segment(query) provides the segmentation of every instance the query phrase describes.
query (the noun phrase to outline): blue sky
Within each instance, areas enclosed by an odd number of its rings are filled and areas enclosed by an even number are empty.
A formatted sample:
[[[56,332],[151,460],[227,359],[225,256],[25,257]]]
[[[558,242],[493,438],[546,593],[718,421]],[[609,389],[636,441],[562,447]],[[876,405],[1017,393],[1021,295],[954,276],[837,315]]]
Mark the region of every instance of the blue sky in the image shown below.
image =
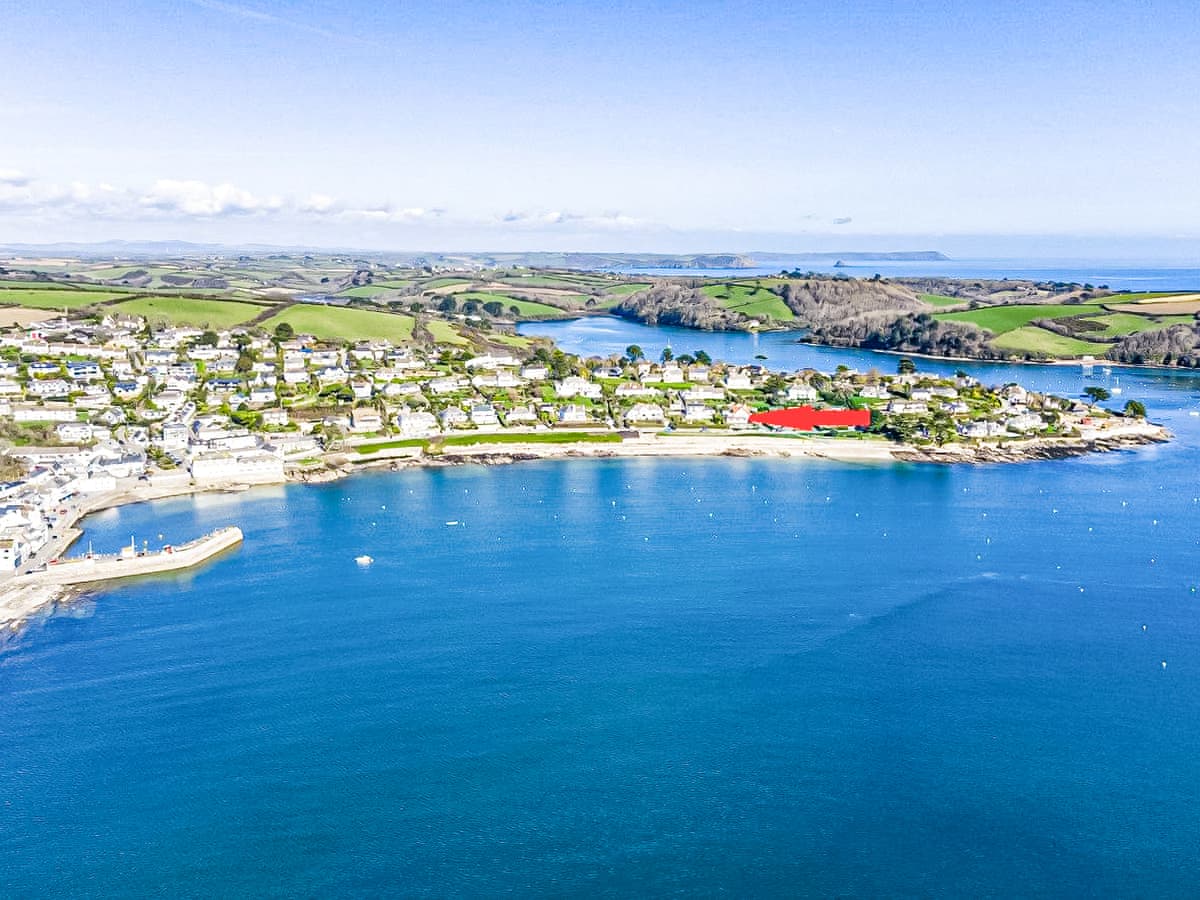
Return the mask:
[[[1019,248],[1053,256],[1067,248],[1151,248],[1159,236],[1172,253],[1191,253],[1200,230],[1200,21],[1194,2],[987,2],[388,3],[232,0],[91,3],[47,0],[6,10],[0,93],[0,241],[181,239],[406,249],[779,250],[936,247],[959,251]]]

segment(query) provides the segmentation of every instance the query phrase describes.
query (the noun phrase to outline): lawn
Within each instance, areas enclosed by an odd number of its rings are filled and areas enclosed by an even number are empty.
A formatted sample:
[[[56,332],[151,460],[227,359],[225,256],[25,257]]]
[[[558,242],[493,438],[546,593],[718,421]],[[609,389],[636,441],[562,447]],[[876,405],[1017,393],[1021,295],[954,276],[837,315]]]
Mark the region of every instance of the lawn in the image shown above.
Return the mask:
[[[263,306],[243,302],[179,297],[141,297],[112,305],[111,310],[122,313],[143,316],[151,320],[164,319],[175,325],[186,325],[224,329],[250,321],[264,311]]]
[[[263,322],[263,327],[272,331],[279,323],[288,322],[298,334],[310,334],[323,339],[351,341],[377,339],[385,339],[397,344],[411,342],[414,323],[413,316],[342,307],[337,307],[309,304],[295,304]]]
[[[790,320],[794,318],[794,314],[779,296],[754,284],[741,284],[732,283],[711,285],[701,289],[704,294],[719,301],[724,307],[752,318],[771,318],[781,320]]]
[[[474,300],[481,304],[492,302],[499,302],[503,304],[505,314],[509,312],[509,307],[516,307],[521,317],[560,317],[568,314],[563,309],[543,303],[518,299],[501,294],[476,291],[460,292],[454,296],[461,303],[467,300]]]
[[[1102,308],[1095,304],[1021,304],[1017,305],[995,306],[957,312],[936,314],[935,318],[942,321],[954,321],[971,323],[999,335],[1022,327],[1037,319],[1050,319],[1082,315],[1102,312]]]
[[[959,298],[942,295],[930,294],[923,294],[919,297],[924,303],[939,307],[944,307],[962,305],[966,304],[968,300],[963,298]]]
[[[435,343],[468,346],[471,342],[464,337],[448,322],[436,319],[426,321],[425,326],[434,339]]]
[[[990,342],[992,346],[1018,354],[1042,355],[1055,358],[1074,357],[1085,355],[1102,355],[1107,348],[1106,345],[1063,336],[1035,326],[1025,326],[1010,330]]]
[[[123,297],[128,294],[93,290],[82,290],[66,288],[41,288],[37,289],[0,289],[0,303],[15,304],[29,308],[44,309],[72,309]]]
[[[1101,331],[1088,332],[1089,337],[1104,338],[1116,338],[1140,332],[1155,330],[1179,323],[1190,323],[1194,321],[1194,317],[1190,315],[1174,315],[1155,317],[1125,313],[1113,313],[1105,315],[1090,317],[1086,320],[1105,325],[1105,329]]]

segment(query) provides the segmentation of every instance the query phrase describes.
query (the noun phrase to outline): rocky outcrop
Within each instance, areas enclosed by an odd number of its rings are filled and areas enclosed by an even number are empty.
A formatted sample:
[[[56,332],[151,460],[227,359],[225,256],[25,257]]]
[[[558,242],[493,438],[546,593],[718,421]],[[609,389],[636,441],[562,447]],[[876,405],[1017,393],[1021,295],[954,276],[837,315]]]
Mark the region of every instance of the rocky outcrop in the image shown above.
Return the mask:
[[[742,314],[726,309],[717,301],[698,290],[667,282],[662,282],[643,292],[632,295],[611,310],[614,314],[653,325],[671,325],[712,331],[719,330],[744,330],[748,320]]]
[[[899,446],[891,452],[894,458],[901,461],[949,464],[962,463],[970,464],[1019,462],[1068,458],[1090,454],[1123,450],[1145,445],[1169,441],[1172,435],[1166,429],[1149,426],[1144,430],[1091,438],[1044,438],[1003,443],[951,444],[940,447]]]

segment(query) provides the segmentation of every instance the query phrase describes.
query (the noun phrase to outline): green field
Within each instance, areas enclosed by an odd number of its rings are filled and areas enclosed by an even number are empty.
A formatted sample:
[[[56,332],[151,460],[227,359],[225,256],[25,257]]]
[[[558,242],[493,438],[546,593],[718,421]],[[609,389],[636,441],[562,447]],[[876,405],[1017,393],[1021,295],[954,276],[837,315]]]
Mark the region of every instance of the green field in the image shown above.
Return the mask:
[[[752,318],[770,318],[780,320],[791,320],[795,316],[779,296],[754,284],[718,284],[707,286],[701,289],[702,293],[720,302],[722,306]]]
[[[372,298],[389,292],[395,290],[382,284],[373,284],[353,287],[338,292],[337,296],[343,297],[362,298]]]
[[[425,326],[437,344],[469,345],[470,341],[464,337],[448,322],[437,319],[426,321]]]
[[[563,309],[543,303],[518,299],[501,294],[475,291],[468,291],[453,295],[461,303],[466,300],[474,300],[482,304],[495,301],[503,304],[505,313],[509,312],[509,307],[517,307],[521,317],[550,317],[567,315]]]
[[[578,291],[581,285],[590,287],[589,283],[563,277],[543,276],[518,276],[509,278],[500,278],[496,280],[506,285],[510,285],[514,288],[531,287],[542,287]]]
[[[527,349],[533,344],[533,340],[519,335],[502,334],[492,333],[487,336],[488,342],[498,343],[518,349]]]
[[[604,293],[608,296],[623,298],[632,294],[648,289],[652,285],[643,283],[627,284],[617,285],[606,289]]]
[[[1113,294],[1112,296],[1103,297],[1100,302],[1109,303],[1132,303],[1145,301],[1166,299],[1184,296],[1193,296],[1196,292],[1186,291],[1176,291],[1172,292],[1138,292]]]
[[[1099,323],[1105,325],[1104,331],[1087,332],[1088,337],[1103,338],[1115,338],[1145,331],[1155,330],[1179,323],[1191,323],[1196,320],[1190,315],[1168,315],[1151,317],[1127,313],[1111,313],[1103,316],[1090,316],[1086,321]]]
[[[963,305],[969,301],[966,299],[933,294],[923,294],[919,297],[924,303],[939,307],[943,307]]]
[[[1076,357],[1082,355],[1103,355],[1108,345],[1065,337],[1035,326],[1024,326],[1009,331],[991,341],[992,346],[1018,354],[1027,353],[1052,357]]]
[[[442,278],[436,278],[422,284],[422,290],[436,290],[445,287],[461,284],[470,283],[471,279],[455,277],[446,277]]]
[[[385,339],[397,344],[410,342],[412,338],[414,319],[410,316],[350,308],[305,304],[296,304],[269,318],[261,326],[272,331],[279,323],[286,322],[291,325],[297,334],[310,334],[323,339],[351,341],[375,339]]]
[[[40,289],[0,289],[0,303],[13,304],[35,309],[73,309],[122,297],[127,295],[123,293],[116,293],[105,291],[48,288]]]
[[[943,321],[955,321],[973,324],[999,335],[1022,327],[1037,319],[1050,319],[1104,312],[1097,304],[1021,304],[1015,305],[987,307],[957,312],[936,314],[934,318]]]
[[[81,283],[74,283],[50,281],[23,280],[0,280],[0,290],[28,289],[35,290],[91,291],[129,293],[135,289],[129,288],[111,288],[107,286]]]
[[[224,329],[250,321],[265,311],[263,306],[243,302],[177,297],[141,297],[116,304],[110,307],[115,312],[143,316],[151,320],[164,319],[175,325],[186,325]]]

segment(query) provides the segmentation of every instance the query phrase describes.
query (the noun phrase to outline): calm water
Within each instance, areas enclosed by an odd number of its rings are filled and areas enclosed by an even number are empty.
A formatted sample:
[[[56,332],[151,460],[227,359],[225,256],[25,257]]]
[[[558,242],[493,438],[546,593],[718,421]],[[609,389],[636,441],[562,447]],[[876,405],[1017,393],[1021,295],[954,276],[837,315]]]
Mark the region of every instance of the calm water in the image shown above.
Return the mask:
[[[775,275],[785,268],[845,275],[849,277],[868,278],[875,274],[893,278],[933,277],[998,279],[1030,279],[1038,281],[1072,282],[1081,284],[1106,285],[1115,290],[1157,291],[1164,290],[1200,290],[1200,267],[1194,264],[1147,266],[1144,261],[1116,262],[1087,260],[1042,260],[1030,263],[1007,259],[962,259],[931,261],[892,261],[865,262],[837,268],[829,261],[798,258],[785,265],[776,264],[746,269],[691,269],[623,268],[612,270],[631,275],[739,278]]]
[[[0,654],[0,892],[7,896],[437,894],[1191,895],[1200,877],[1200,417],[1200,379],[1124,372],[1120,386],[1180,433],[1175,444],[1089,459],[1002,467],[952,468],[739,460],[598,461],[366,475],[334,485],[280,488],[122,508],[89,518],[88,537],[101,550],[141,537],[179,541],[226,522],[245,528],[245,546],[191,576],[130,583],[35,625]],[[1020,368],[1022,381],[1076,393],[1087,383],[1077,368]],[[968,367],[1006,381],[1013,367]],[[367,570],[353,564],[360,552],[377,559]]]

